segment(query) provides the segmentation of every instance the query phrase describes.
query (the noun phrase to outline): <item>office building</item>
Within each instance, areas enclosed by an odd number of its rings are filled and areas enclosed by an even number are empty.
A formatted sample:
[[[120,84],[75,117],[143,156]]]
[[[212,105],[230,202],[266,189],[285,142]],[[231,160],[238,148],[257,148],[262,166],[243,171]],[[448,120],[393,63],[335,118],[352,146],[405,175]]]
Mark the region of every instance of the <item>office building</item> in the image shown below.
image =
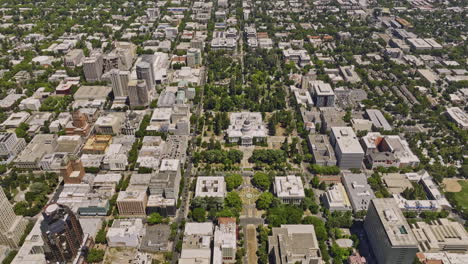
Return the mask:
[[[209,197],[224,198],[226,194],[226,185],[225,180],[223,176],[208,176],[206,177],[202,176],[198,176],[197,178],[197,182],[195,192],[195,197]]]
[[[366,162],[371,168],[382,167],[414,167],[419,165],[419,159],[412,151],[409,146],[409,143],[404,139],[397,135],[386,135],[384,136],[377,132],[369,133],[361,139],[361,144],[366,154]]]
[[[2,188],[0,186],[0,245],[7,246],[11,248],[17,248],[24,233],[27,225],[27,221],[20,216],[15,215],[13,208],[6,196]]]
[[[143,225],[142,219],[136,218],[132,219],[116,219],[108,230],[106,235],[108,247],[125,247],[138,248],[141,242],[141,238],[145,232],[144,223]]]
[[[282,177],[275,177],[274,186],[274,191],[277,196],[281,201],[283,203],[299,205],[303,201],[305,197],[304,187],[302,181],[301,177],[292,175]]]
[[[144,80],[147,88],[147,91],[152,94],[155,89],[155,80],[153,64],[154,64],[154,56],[150,55],[153,57],[147,57],[149,56],[142,57],[142,60],[136,65],[136,69],[137,79],[140,80]]]
[[[130,72],[126,71],[116,70],[118,69],[114,69],[110,71],[110,75],[112,87],[114,94],[114,98],[128,97],[128,85],[130,74]]]
[[[364,228],[367,234],[369,242],[378,264],[412,264],[418,250],[418,242],[415,237],[402,212],[397,205],[393,198],[383,198],[381,199],[375,199],[371,200],[364,223]]]
[[[313,80],[311,81],[310,81],[308,87],[309,85],[310,92],[312,95],[313,100],[316,107],[333,107],[335,102],[335,95],[331,87],[331,85],[320,80]]]
[[[322,195],[322,199],[324,202],[325,207],[329,209],[331,211],[348,211],[352,210],[351,203],[344,187],[341,183],[337,183],[332,186]]]
[[[106,135],[118,135],[121,133],[121,129],[125,118],[123,113],[115,112],[110,112],[104,114],[97,119],[95,123],[95,129],[97,134]]]
[[[115,51],[117,54],[124,70],[126,71],[130,70],[136,57],[136,49],[137,49],[135,44],[128,42],[123,42],[119,41],[121,42],[115,42],[115,47],[116,47]]]
[[[18,138],[15,133],[0,133],[0,156],[8,158],[13,157],[14,157],[21,151],[26,147],[26,143],[24,139],[22,138]]]
[[[70,156],[65,160],[67,160],[64,166],[61,170],[61,174],[64,180],[65,185],[66,184],[80,184],[85,174],[84,168],[82,163],[81,160],[75,157]]]
[[[164,216],[173,216],[176,212],[176,202],[179,196],[179,189],[181,178],[181,173],[179,164],[180,160],[175,160],[163,159],[158,173],[152,175],[149,184],[149,191],[150,195],[148,199],[147,208],[147,214],[157,212]]]
[[[57,140],[57,135],[53,134],[37,134],[15,160],[15,166],[19,168],[26,169],[38,169],[40,166],[40,161],[44,155],[52,153],[56,149],[57,143],[56,138]]]
[[[120,215],[131,216],[142,216],[146,215],[146,211],[147,195],[146,190],[134,189],[129,188],[125,191],[119,192],[117,199],[117,205]]]
[[[332,127],[331,130],[330,140],[331,144],[334,148],[339,167],[343,169],[357,168],[361,168],[361,164],[363,160],[364,156],[364,152],[360,144],[356,135],[351,127]]]
[[[374,193],[370,186],[367,182],[367,178],[365,174],[361,173],[356,174],[348,172],[344,172],[342,176],[342,181],[347,193],[352,206],[354,212],[365,210],[367,210],[371,200],[375,198]]]
[[[211,244],[213,236],[213,225],[210,221],[205,223],[186,223],[183,238],[181,256],[180,254],[179,263],[182,264],[191,264],[195,263],[200,264],[211,264]]]
[[[201,65],[202,61],[201,53],[200,49],[191,48],[187,50],[187,56],[186,54],[187,62],[187,66],[192,67],[192,68]]]
[[[237,113],[230,113],[230,124],[227,130],[227,135],[230,143],[238,143],[241,145],[246,145],[246,146],[254,144],[256,142],[266,141],[267,135],[267,131],[265,125],[263,124],[262,117],[261,113],[257,112],[241,112]]]
[[[40,227],[43,218],[41,214],[40,214],[30,233],[26,236],[23,245],[19,248],[17,253],[15,257],[11,263],[14,264],[47,264],[47,262],[44,253],[44,241],[42,238]]]
[[[458,107],[451,107],[447,108],[447,114],[450,118],[452,120],[457,124],[457,126],[463,129],[468,129],[468,115],[465,111]]]
[[[387,131],[392,130],[392,128],[380,110],[374,109],[366,109],[366,114],[367,116],[371,121],[373,125],[374,129],[381,129]]]
[[[148,91],[148,88],[146,84],[146,80],[130,80],[128,84],[129,94],[129,101],[130,107],[134,108],[135,107],[145,107],[149,105],[150,101],[150,95]]]
[[[283,51],[283,55],[286,61],[286,63],[290,63],[288,62],[291,61],[300,66],[303,67],[307,65],[311,65],[311,60],[310,56],[307,51],[302,49],[300,50],[294,50],[290,48],[288,49],[284,49]]]
[[[236,218],[221,217],[217,219],[219,225],[215,227],[214,236],[213,261],[213,264],[235,263],[236,259],[237,241],[237,229]]]
[[[281,225],[281,227],[274,227],[272,230],[272,235],[268,237],[268,251],[271,258],[271,263],[278,264],[285,264],[306,263],[317,264],[322,263],[320,255],[319,245],[318,243],[313,225]]]
[[[309,147],[312,151],[314,162],[315,163],[322,166],[336,166],[337,162],[335,155],[334,149],[329,142],[328,136],[320,134],[313,134],[308,136],[308,141]]]
[[[73,49],[65,55],[64,60],[64,65],[67,67],[73,68],[79,66],[81,66],[82,61],[84,57],[84,53],[82,49]]]
[[[67,135],[74,135],[87,136],[89,133],[91,129],[91,125],[89,124],[89,120],[87,115],[81,110],[77,110],[72,113],[72,120],[66,124],[65,131]]]
[[[84,236],[82,228],[80,223],[73,212],[66,206],[54,203],[46,206],[42,214],[43,218],[40,228],[44,242],[44,253],[47,261],[51,263],[68,263],[73,261],[75,257],[79,254]]]
[[[30,117],[32,115],[27,112],[12,112],[8,117],[1,125],[4,129],[8,129],[15,128],[19,127],[22,123],[25,123]]]
[[[101,53],[95,53],[90,57],[86,57],[83,62],[83,67],[85,78],[87,82],[92,82],[101,81],[101,77],[103,72],[103,57]]]
[[[354,65],[352,66],[340,66],[339,68],[340,72],[343,77],[344,80],[351,83],[357,83],[361,81],[361,79],[354,69]]]
[[[318,109],[320,110],[321,130],[320,128],[321,133],[328,134],[327,132],[331,132],[331,128],[334,127],[343,127],[347,126],[347,124],[343,119],[346,114],[346,112],[340,108],[334,107],[322,107]]]
[[[464,264],[468,263],[468,254],[453,253],[445,252],[431,253],[427,253],[419,252],[416,256],[421,263],[424,264]]]
[[[435,253],[437,252],[466,253],[468,252],[468,234],[464,227],[460,223],[451,221],[445,218],[441,218],[428,223],[420,221],[410,225],[413,232],[419,245],[419,250],[422,252],[431,252]]]

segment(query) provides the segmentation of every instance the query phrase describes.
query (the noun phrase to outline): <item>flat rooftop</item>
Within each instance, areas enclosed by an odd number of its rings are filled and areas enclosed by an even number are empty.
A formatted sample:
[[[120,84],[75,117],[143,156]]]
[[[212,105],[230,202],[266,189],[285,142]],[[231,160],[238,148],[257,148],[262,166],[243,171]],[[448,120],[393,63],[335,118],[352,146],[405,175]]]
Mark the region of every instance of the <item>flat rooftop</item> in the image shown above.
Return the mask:
[[[376,210],[383,227],[392,246],[416,246],[417,248],[418,243],[415,237],[412,232],[410,227],[405,218],[402,212],[393,198],[384,198],[382,199],[373,199],[372,202]]]

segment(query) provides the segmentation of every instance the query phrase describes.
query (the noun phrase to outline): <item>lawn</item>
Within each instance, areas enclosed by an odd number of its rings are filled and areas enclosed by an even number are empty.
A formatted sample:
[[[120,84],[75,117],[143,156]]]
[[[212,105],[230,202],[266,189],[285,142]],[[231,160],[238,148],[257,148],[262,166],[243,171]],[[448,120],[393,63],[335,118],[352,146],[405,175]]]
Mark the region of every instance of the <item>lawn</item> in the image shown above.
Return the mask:
[[[455,198],[459,204],[461,206],[464,208],[468,208],[468,181],[464,180],[461,180],[457,182],[462,186],[462,190],[460,192],[454,193],[455,197]]]

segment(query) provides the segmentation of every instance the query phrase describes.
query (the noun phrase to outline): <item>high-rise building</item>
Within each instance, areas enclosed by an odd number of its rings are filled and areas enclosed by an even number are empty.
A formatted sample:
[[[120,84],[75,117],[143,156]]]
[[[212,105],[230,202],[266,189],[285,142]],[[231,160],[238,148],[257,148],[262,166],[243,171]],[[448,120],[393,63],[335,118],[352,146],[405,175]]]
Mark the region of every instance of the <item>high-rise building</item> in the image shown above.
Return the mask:
[[[128,95],[128,85],[130,73],[127,71],[122,71],[115,69],[114,69],[110,71],[110,75],[112,86],[112,87],[114,94],[114,98],[123,97],[127,97]]]
[[[312,94],[313,100],[316,107],[333,107],[334,105],[335,99],[335,95],[330,85],[330,84],[324,82],[320,80],[313,80],[309,82],[310,93]]]
[[[118,54],[119,58],[124,70],[130,70],[133,64],[134,60],[136,56],[136,45],[130,42],[115,42],[115,46],[116,48],[115,52]]]
[[[87,136],[91,128],[90,124],[89,124],[87,115],[86,115],[78,110],[77,110],[72,113],[72,121],[67,124],[65,128],[65,131],[67,135],[76,135]]]
[[[22,138],[18,138],[15,133],[0,133],[0,156],[6,156],[8,157],[17,155],[19,152],[23,150],[26,145],[26,141]]]
[[[418,250],[418,242],[415,237],[402,212],[399,208],[394,198],[384,198],[380,199],[373,199],[369,206],[364,224],[364,228],[367,234],[369,241],[378,264],[408,264],[412,263]]]
[[[351,127],[332,127],[331,130],[330,140],[331,144],[334,148],[339,167],[343,169],[360,168],[364,157],[364,152],[360,144],[356,135]]]
[[[27,225],[27,221],[20,216],[16,216],[13,210],[12,206],[8,200],[2,188],[0,186],[0,245],[5,245],[10,247],[15,248],[19,246],[18,244],[25,230]]]
[[[128,85],[129,87],[129,103],[131,107],[148,106],[149,104],[149,94],[145,80],[131,80]]]
[[[125,68],[120,59],[119,55],[114,52],[112,52],[105,55],[104,54],[103,60],[103,64],[104,72],[107,72],[112,70],[113,69],[117,69],[124,70]]]
[[[63,168],[61,169],[61,173],[65,184],[80,184],[85,174],[84,168],[82,163],[81,160],[75,157],[70,156],[66,161]]]
[[[192,68],[200,65],[201,63],[201,52],[199,49],[191,48],[187,50],[187,66],[192,67]]]
[[[136,69],[137,79],[140,80],[145,80],[147,89],[151,94],[155,89],[155,83],[154,72],[152,63],[145,61],[143,59],[136,65]]]
[[[92,56],[85,58],[83,64],[84,76],[85,74],[86,81],[91,82],[101,81],[101,77],[103,72],[103,57],[101,53],[93,53]]]
[[[48,262],[53,263],[67,263],[72,261],[80,251],[84,236],[82,228],[80,223],[69,207],[54,203],[47,206],[42,213],[44,218],[41,223],[40,227],[44,243],[44,253]]]

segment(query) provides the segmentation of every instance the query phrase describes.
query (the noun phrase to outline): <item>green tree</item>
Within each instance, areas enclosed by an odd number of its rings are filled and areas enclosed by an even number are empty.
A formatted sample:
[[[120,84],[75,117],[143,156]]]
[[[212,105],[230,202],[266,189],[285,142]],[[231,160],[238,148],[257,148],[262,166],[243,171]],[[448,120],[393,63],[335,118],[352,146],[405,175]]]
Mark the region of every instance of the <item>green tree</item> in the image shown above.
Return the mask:
[[[205,222],[206,220],[206,210],[202,208],[198,207],[200,208],[195,208],[192,212],[192,217],[195,221],[200,222]]]
[[[28,133],[27,132],[29,128],[29,125],[25,123],[21,123],[15,130],[16,136],[19,138],[26,138],[28,137]]]
[[[268,209],[272,203],[274,198],[273,194],[269,192],[263,192],[259,197],[256,202],[256,204],[257,208],[262,210],[264,209]]]
[[[101,244],[105,244],[107,243],[106,232],[106,225],[108,224],[104,221],[101,228],[96,235],[95,240],[96,243]]]
[[[156,213],[151,213],[147,219],[148,224],[152,225],[159,224],[163,222],[163,218],[160,214],[155,212]]]
[[[227,191],[231,191],[237,188],[242,184],[243,180],[242,176],[239,174],[231,174],[225,177]]]
[[[270,188],[272,181],[272,180],[268,174],[262,172],[258,172],[253,176],[252,183],[253,185],[260,189],[265,191],[270,189]]]
[[[100,249],[96,249],[92,248],[88,253],[86,260],[89,263],[98,263],[103,261],[104,257],[105,251]]]
[[[316,175],[315,175],[312,180],[311,183],[312,187],[317,188],[319,187],[320,181],[318,176]]]
[[[329,238],[328,237],[327,231],[324,223],[322,220],[314,216],[307,216],[302,220],[302,224],[309,224],[314,225],[314,229],[316,234],[317,239],[320,241],[324,241]]]
[[[226,206],[229,207],[239,210],[242,208],[242,201],[238,193],[236,192],[230,192],[226,195],[225,202]]]

